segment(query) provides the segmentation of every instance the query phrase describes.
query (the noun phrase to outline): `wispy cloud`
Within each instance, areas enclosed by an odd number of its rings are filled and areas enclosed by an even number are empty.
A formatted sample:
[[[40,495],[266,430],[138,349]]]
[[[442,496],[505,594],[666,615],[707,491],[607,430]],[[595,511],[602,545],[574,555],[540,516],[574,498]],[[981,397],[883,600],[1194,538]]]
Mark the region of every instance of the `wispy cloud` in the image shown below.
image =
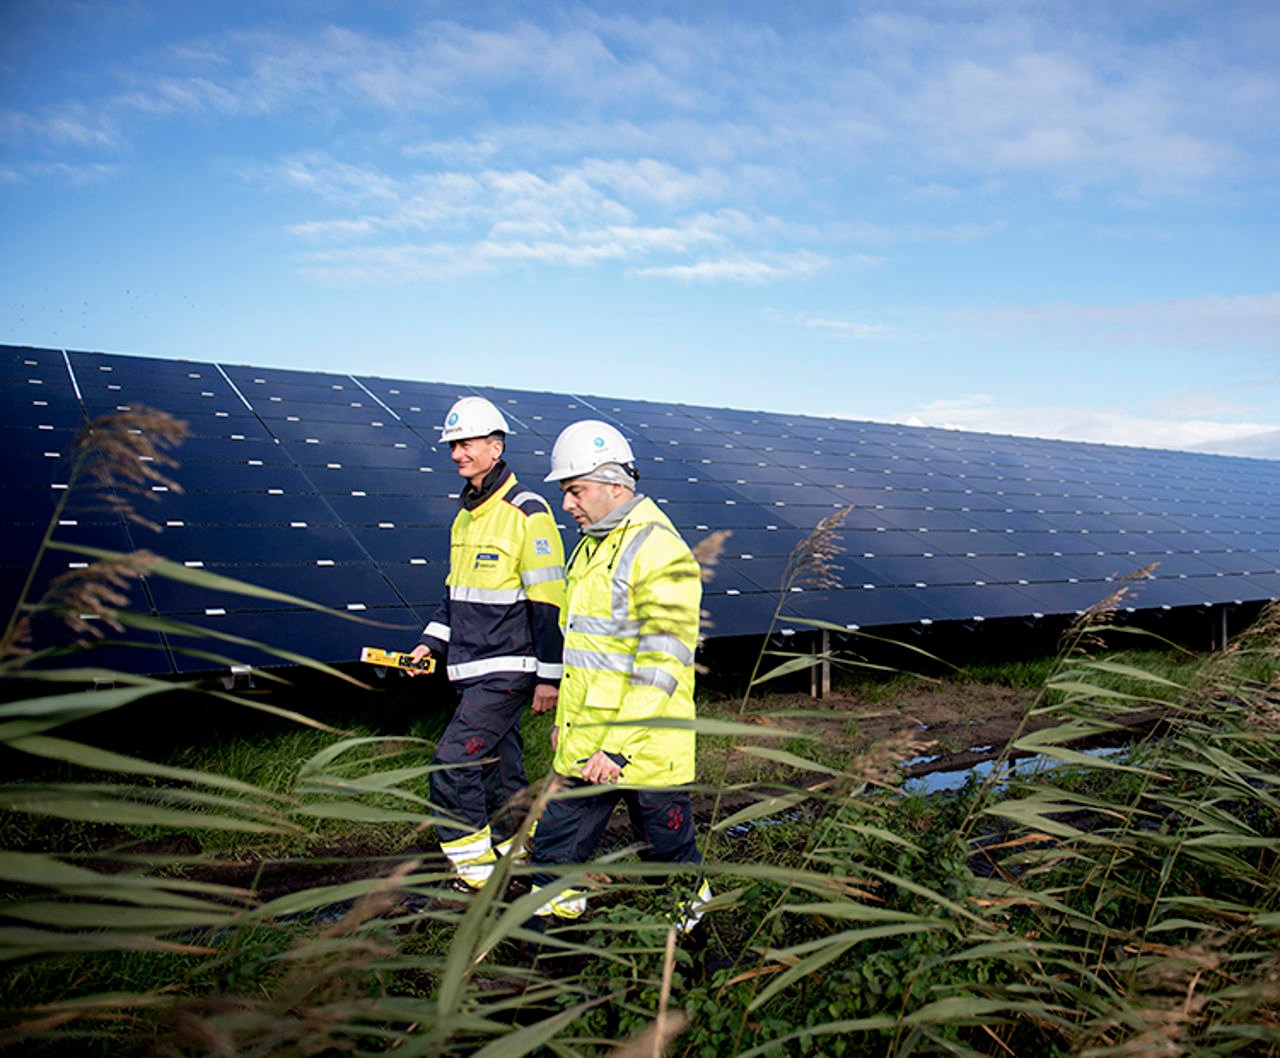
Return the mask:
[[[580,168],[581,176],[594,186],[610,189],[623,199],[650,201],[670,206],[676,206],[720,197],[726,189],[728,179],[725,173],[709,169],[696,173],[685,172],[670,164],[650,158],[630,160],[607,160],[588,158]]]
[[[370,203],[397,203],[402,195],[399,182],[369,166],[342,162],[321,151],[310,151],[284,157],[272,165],[247,167],[241,173],[249,179],[308,193],[325,202],[338,205],[356,205]]]
[[[57,148],[86,148],[114,150],[121,145],[121,134],[113,117],[88,105],[79,103],[67,103],[43,107],[31,112],[11,110],[0,111],[0,140],[19,145],[30,143]]]
[[[325,284],[343,286],[376,283],[383,285],[404,285],[423,280],[446,280],[490,269],[489,263],[449,243],[419,244],[403,243],[370,247],[355,247],[312,251],[299,255],[299,268],[302,274]]]
[[[1065,12],[927,4],[916,9],[869,5],[851,17],[743,18],[732,5],[710,6],[679,20],[590,8],[533,10],[517,21],[438,17],[448,4],[409,12],[395,31],[370,28],[336,8],[290,32],[235,29],[128,56],[77,98],[0,112],[0,140],[49,152],[31,160],[77,167],[86,176],[153,132],[197,119],[212,128],[284,118],[295,141],[325,146],[257,159],[240,169],[258,188],[287,189],[296,196],[287,232],[304,244],[308,274],[348,277],[383,274],[376,261],[409,254],[418,277],[515,266],[611,267],[627,278],[755,284],[809,277],[869,259],[868,247],[973,242],[1001,232],[1007,220],[963,213],[968,195],[999,204],[1010,183],[1049,188],[1055,194],[1149,197],[1206,188],[1257,163],[1261,133],[1240,115],[1280,108],[1280,74],[1270,64],[1194,38],[1149,39],[1125,31],[1124,15],[1078,5]],[[955,322],[974,330],[1015,333],[1047,323],[1159,340],[1189,331],[1174,314],[1162,333],[1141,315],[996,309],[959,314]],[[1237,305],[1190,320],[1191,333],[1231,320],[1256,341],[1276,322],[1273,310]],[[811,330],[856,340],[883,336],[874,326],[826,312],[803,323]],[[884,222],[902,202],[904,222]]]
[[[769,216],[751,216],[737,209],[685,210],[705,198],[713,199],[719,177],[645,159],[606,162],[592,158],[539,173],[524,169],[461,171],[415,170],[395,177],[376,167],[344,163],[322,152],[304,152],[265,166],[246,167],[242,175],[261,186],[305,192],[326,206],[355,211],[349,215],[294,222],[287,230],[314,246],[330,245],[327,250],[305,254],[306,273],[354,282],[381,281],[386,274],[377,243],[387,241],[385,259],[403,265],[406,235],[428,237],[406,274],[428,279],[533,263],[580,268],[615,262],[652,261],[629,272],[635,276],[735,280],[755,283],[813,273],[828,262],[809,252],[781,253],[770,249],[760,259],[746,256],[745,246],[776,241],[777,227]],[[669,221],[641,223],[636,211],[657,199]],[[699,258],[710,247],[735,247],[741,248],[735,256],[708,263]]]
[[[690,282],[722,282],[761,283],[810,276],[829,267],[831,261],[817,254],[803,252],[798,254],[778,255],[770,258],[758,257],[739,257],[700,261],[689,264],[636,268],[629,270],[628,275],[640,278],[667,278]]]
[[[1113,346],[1118,342],[1181,348],[1221,348],[1224,343],[1257,350],[1280,351],[1280,291],[1253,295],[1214,295],[1192,298],[1113,304],[1059,304],[966,309],[952,313],[952,321],[974,338],[986,334],[1007,337],[1053,334],[1055,340],[1072,339],[1094,347]]]
[[[1040,171],[1067,185],[1112,183],[1120,171],[1154,188],[1200,181],[1221,170],[1230,159],[1230,150],[1207,131],[1189,131],[1178,121],[1176,85],[1151,82],[1149,70],[1144,77],[1107,79],[1083,57],[1053,52],[1026,52],[999,62],[960,60],[933,74],[910,103],[912,112],[944,158],[971,170],[999,172]]]
[[[39,181],[46,181],[69,186],[86,186],[110,180],[123,171],[124,167],[116,164],[98,163],[72,164],[63,162],[25,162],[19,164],[0,167],[0,181],[14,185]]]
[[[30,121],[52,138],[114,141],[116,124],[189,113],[233,118],[303,111],[406,124],[425,117],[460,117],[533,135],[525,146],[552,153],[563,148],[555,126],[538,127],[539,99],[569,127],[606,129],[636,149],[740,163],[775,159],[779,151],[800,150],[820,171],[855,160],[868,147],[926,172],[942,163],[973,173],[1033,171],[1068,188],[1141,179],[1152,191],[1204,181],[1243,159],[1250,133],[1238,113],[1280,103],[1280,75],[1264,66],[1242,69],[1227,56],[1180,41],[1131,42],[1098,12],[1038,19],[1030,9],[986,19],[934,7],[929,15],[874,11],[845,21],[816,19],[813,25],[790,33],[720,12],[683,22],[582,11],[544,14],[496,29],[428,18],[395,35],[335,23],[297,33],[238,31],[207,40],[179,42],[168,52],[141,57],[109,90]],[[684,194],[655,171],[647,185],[649,194]],[[480,144],[446,136],[425,150],[474,149]]]
[[[1175,413],[1167,417],[1143,416],[1123,409],[1046,404],[1015,405],[997,400],[989,394],[970,394],[930,402],[892,419],[903,424],[1011,435],[1178,449],[1209,446],[1276,430],[1278,422],[1225,421],[1208,418],[1188,418]]]
[[[855,341],[878,340],[892,338],[895,330],[885,324],[802,314],[798,319],[800,326],[838,338]]]

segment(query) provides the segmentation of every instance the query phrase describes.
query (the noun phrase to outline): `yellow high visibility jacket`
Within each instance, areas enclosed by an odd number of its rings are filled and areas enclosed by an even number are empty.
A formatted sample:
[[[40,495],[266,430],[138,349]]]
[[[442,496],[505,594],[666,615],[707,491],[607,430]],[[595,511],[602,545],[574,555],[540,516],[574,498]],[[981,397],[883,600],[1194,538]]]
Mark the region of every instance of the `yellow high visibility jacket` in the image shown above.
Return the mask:
[[[545,499],[521,487],[504,464],[499,464],[493,481],[474,507],[463,506],[452,525],[450,560],[445,599],[420,637],[436,656],[447,656],[447,676],[456,683],[534,673],[540,682],[554,683],[561,678],[561,608],[564,597],[564,553],[560,534]]]
[[[697,561],[668,518],[652,500],[641,498],[604,539],[585,537],[568,565],[562,624],[564,632],[564,673],[555,717],[560,733],[553,769],[563,775],[581,777],[583,762],[599,749],[626,758],[621,781],[644,786],[667,786],[692,782],[695,768],[695,733],[691,730],[645,726],[636,722],[653,718],[694,719],[694,653],[697,645],[702,583]]]

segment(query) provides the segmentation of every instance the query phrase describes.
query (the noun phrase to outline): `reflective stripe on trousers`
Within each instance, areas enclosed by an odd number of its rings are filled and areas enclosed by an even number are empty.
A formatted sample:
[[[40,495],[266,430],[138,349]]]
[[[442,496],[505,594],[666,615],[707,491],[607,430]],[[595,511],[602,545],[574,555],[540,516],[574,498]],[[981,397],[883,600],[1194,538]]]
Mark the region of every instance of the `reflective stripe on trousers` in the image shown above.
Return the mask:
[[[537,659],[531,656],[504,656],[494,658],[480,659],[447,666],[447,673],[450,680],[456,681],[500,673],[533,673],[537,671]]]
[[[586,894],[582,890],[566,889],[553,896],[535,911],[536,916],[545,918],[551,916],[572,920],[582,917],[586,910]],[[531,891],[536,892],[541,891],[542,887],[534,885]]]
[[[482,830],[448,842],[442,842],[441,848],[459,877],[473,888],[481,888],[487,882],[493,871],[497,858],[492,846],[490,827],[486,826]]]

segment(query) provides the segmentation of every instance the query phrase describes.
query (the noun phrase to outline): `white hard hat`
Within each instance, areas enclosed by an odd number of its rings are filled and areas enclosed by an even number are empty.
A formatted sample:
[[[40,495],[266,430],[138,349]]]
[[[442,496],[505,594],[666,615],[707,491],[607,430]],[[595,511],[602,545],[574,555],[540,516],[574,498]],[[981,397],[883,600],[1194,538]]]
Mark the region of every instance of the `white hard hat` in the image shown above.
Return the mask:
[[[468,396],[460,399],[452,405],[441,428],[441,440],[445,442],[459,441],[479,437],[484,437],[496,432],[507,434],[511,432],[504,417],[494,404],[485,398],[476,396]]]
[[[627,467],[634,462],[634,455],[629,444],[620,431],[607,423],[597,420],[583,420],[567,426],[557,438],[551,453],[551,471],[543,480],[548,482],[565,480],[586,474],[606,463],[616,463]]]

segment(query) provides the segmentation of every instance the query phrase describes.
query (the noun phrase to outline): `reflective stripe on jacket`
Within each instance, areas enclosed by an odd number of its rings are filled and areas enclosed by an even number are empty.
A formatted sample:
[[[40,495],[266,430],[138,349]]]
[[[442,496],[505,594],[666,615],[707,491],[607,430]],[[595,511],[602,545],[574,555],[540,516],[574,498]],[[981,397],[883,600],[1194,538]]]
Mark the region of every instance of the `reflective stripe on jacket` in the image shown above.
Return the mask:
[[[693,555],[668,518],[652,500],[642,498],[619,526],[602,539],[585,538],[569,561],[566,602],[563,612],[565,670],[557,707],[559,741],[553,769],[563,775],[581,777],[583,762],[599,749],[627,758],[622,780],[631,784],[661,786],[688,783],[694,778],[695,735],[693,730],[645,726],[637,721],[656,718],[694,719],[694,653],[697,644],[701,598],[700,570]]]
[[[513,473],[474,509],[458,511],[451,530],[450,568],[446,581],[446,597],[420,638],[436,654],[447,658],[447,673],[453,682],[464,682],[493,676],[532,673],[545,682],[558,681],[562,674],[560,615],[565,589],[563,544],[546,500],[518,485]]]

